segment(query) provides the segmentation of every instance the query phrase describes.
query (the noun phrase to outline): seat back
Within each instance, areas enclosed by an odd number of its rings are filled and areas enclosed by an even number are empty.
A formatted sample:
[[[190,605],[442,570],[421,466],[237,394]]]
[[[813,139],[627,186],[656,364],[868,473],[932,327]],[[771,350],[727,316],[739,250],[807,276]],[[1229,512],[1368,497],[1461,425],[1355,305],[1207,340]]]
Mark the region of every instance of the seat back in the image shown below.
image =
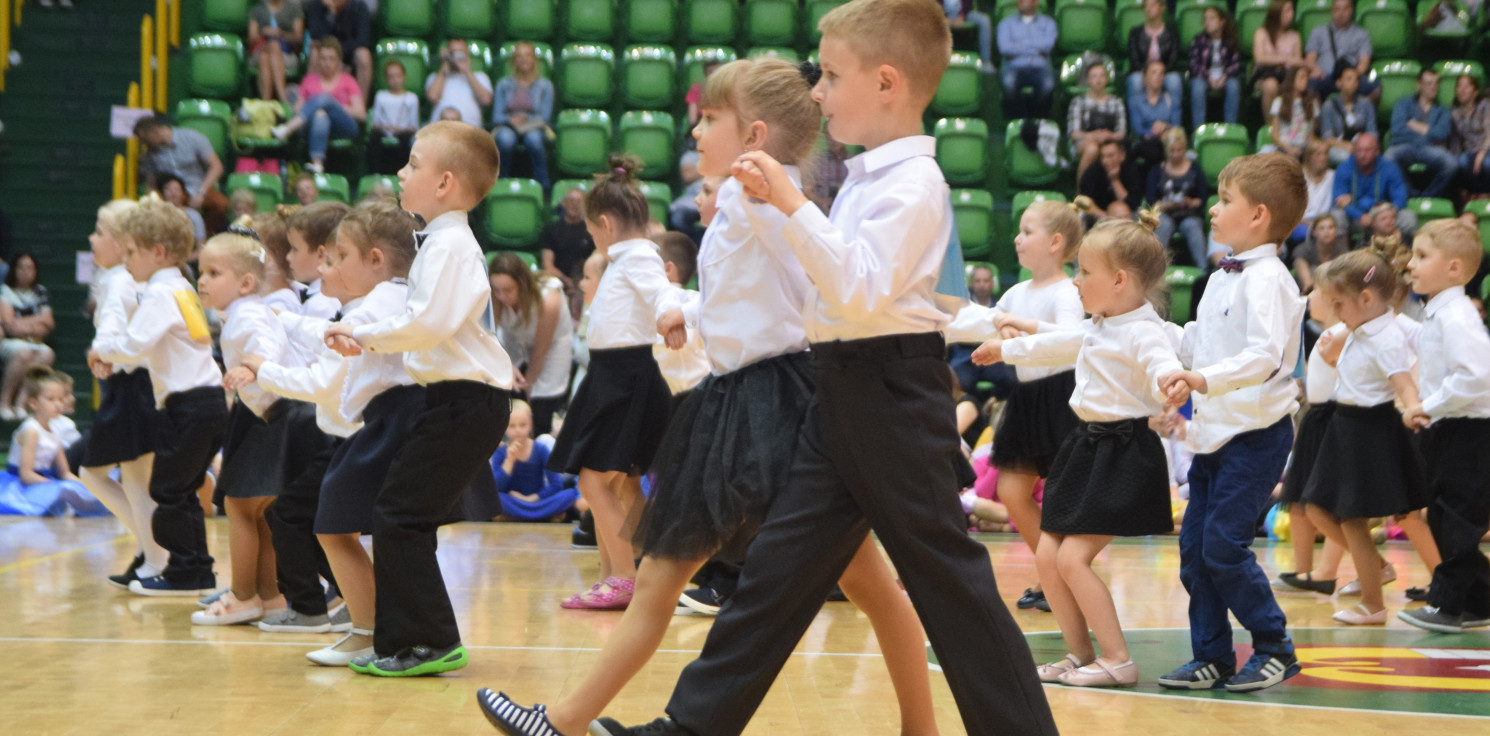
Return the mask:
[[[953,51],[949,64],[939,83],[936,93],[930,105],[933,112],[939,115],[969,115],[977,113],[981,106],[981,95],[983,80],[978,55],[970,53]]]
[[[1054,191],[1021,191],[1016,193],[1011,200],[1011,229],[1017,232],[1023,212],[1034,203],[1047,200],[1061,202],[1067,202],[1066,196],[1060,192]]]
[[[1467,75],[1478,81],[1480,88],[1484,88],[1485,77],[1483,65],[1479,61],[1469,60],[1444,60],[1435,64],[1434,68],[1440,75],[1440,88],[1438,100],[1439,104],[1451,108],[1454,102],[1455,90],[1459,77]]]
[[[1390,121],[1393,109],[1399,99],[1416,95],[1417,78],[1421,70],[1421,64],[1414,60],[1397,60],[1393,61],[1372,61],[1371,74],[1380,85],[1380,104],[1378,108],[1378,120],[1384,123]]]
[[[738,58],[736,53],[732,48],[716,46],[697,46],[688,49],[685,53],[683,60],[683,76],[680,82],[680,90],[685,91],[695,84],[701,84],[705,76],[705,71],[708,66],[727,63]]]
[[[610,47],[593,44],[570,44],[561,49],[559,71],[555,86],[564,105],[582,107],[601,107],[609,104],[612,96],[615,62],[614,53]]]
[[[643,178],[655,179],[669,177],[674,171],[674,152],[676,148],[674,137],[675,126],[673,116],[665,112],[643,111],[628,111],[620,118],[618,147],[625,153],[635,156],[644,164],[639,174]]]
[[[1244,52],[1244,56],[1250,59],[1253,53],[1253,41],[1257,30],[1263,27],[1270,0],[1237,0],[1235,16],[1239,44]],[[1307,36],[1302,40],[1307,43]]]
[[[367,198],[379,187],[386,187],[388,192],[395,194],[401,192],[401,186],[396,176],[377,174],[368,174],[363,176],[358,180],[356,190],[356,198],[360,201]]]
[[[208,139],[219,158],[225,158],[231,148],[232,130],[232,113],[226,102],[219,100],[195,99],[186,99],[178,103],[175,112],[176,124],[181,127],[193,129],[201,133]]]
[[[387,35],[418,37],[429,35],[434,26],[434,10],[432,0],[379,0],[379,13],[384,31]]]
[[[404,66],[406,74],[406,89],[422,90],[430,65],[428,46],[424,40],[408,38],[386,38],[377,42],[374,47],[375,65],[375,87],[380,90],[387,88],[385,70],[387,62],[396,59]]]
[[[676,79],[678,67],[676,57],[672,49],[665,46],[633,46],[625,50],[622,57],[620,86],[623,101],[628,107],[647,109],[665,109],[671,106],[677,86]]]
[[[1129,36],[1132,29],[1143,24],[1145,20],[1143,0],[1115,0],[1114,17],[1114,27],[1111,45],[1113,52],[1123,58],[1127,57],[1127,45]]]
[[[1215,123],[1208,123],[1197,127],[1195,134],[1195,148],[1198,160],[1210,186],[1214,189],[1220,172],[1229,161],[1248,153],[1249,142],[1246,128],[1237,124]]]
[[[202,5],[201,25],[203,29],[239,33],[246,32],[250,4],[250,0],[203,0]]]
[[[590,175],[604,171],[611,144],[612,128],[610,116],[601,110],[576,109],[572,108],[561,111],[557,118],[555,156],[559,170],[568,175]]]
[[[666,224],[668,220],[668,209],[673,199],[673,194],[670,187],[663,182],[643,181],[639,185],[643,195],[647,201],[650,216],[654,221]]]
[[[1023,118],[1009,121],[1005,133],[1005,171],[1010,183],[1017,186],[1041,186],[1050,184],[1058,178],[1060,173],[1059,167],[1050,165],[1039,152],[1029,149],[1021,138],[1021,130],[1024,124]]]
[[[351,204],[351,194],[349,182],[346,177],[338,174],[324,173],[313,173],[314,182],[319,192],[318,201],[335,201],[347,204]]]
[[[443,24],[445,33],[451,37],[461,37],[471,39],[488,39],[494,36],[496,29],[496,4],[491,0],[444,0],[444,11]]]
[[[1075,53],[1090,50],[1102,50],[1106,45],[1112,22],[1106,3],[1101,0],[1056,0],[1055,18],[1058,30],[1057,49],[1064,53]]]
[[[970,259],[986,258],[990,253],[993,236],[993,197],[986,189],[956,189],[951,192],[952,208],[956,230],[964,257]]]
[[[228,98],[237,96],[241,92],[244,64],[243,47],[240,37],[229,33],[204,33],[191,36],[188,41],[187,76],[187,90],[190,95],[209,98]]]
[[[806,0],[802,15],[803,19],[803,36],[811,46],[816,47],[821,37],[821,33],[818,29],[818,24],[822,17],[834,8],[847,2],[849,0]]]
[[[1408,53],[1413,37],[1413,28],[1406,0],[1363,0],[1357,7],[1356,22],[1370,34],[1373,55],[1373,59],[1392,59],[1401,57]]]
[[[935,122],[934,131],[936,146],[936,159],[949,183],[964,184],[981,183],[986,175],[989,136],[986,123],[980,118],[945,118]]]
[[[677,0],[626,0],[623,12],[628,41],[632,43],[646,43],[669,44],[676,38],[678,18],[678,7]]]
[[[1406,210],[1412,212],[1416,215],[1419,226],[1433,220],[1455,218],[1457,214],[1454,203],[1450,199],[1438,198],[1420,197],[1418,198],[1410,198],[1407,203]]]
[[[1297,5],[1295,26],[1300,35],[1302,42],[1306,43],[1315,28],[1331,22],[1332,0],[1300,0]]]
[[[798,0],[747,0],[743,9],[744,15],[745,41],[751,45],[772,46],[791,46],[795,41],[799,25],[798,18]]]
[[[266,212],[272,210],[283,201],[284,187],[283,180],[279,175],[256,172],[234,173],[229,175],[225,187],[228,196],[240,189],[248,189],[255,194],[257,212]]]
[[[1228,6],[1219,0],[1181,0],[1175,9],[1175,24],[1180,40],[1182,49],[1188,49],[1193,41],[1194,37],[1204,32],[1204,18],[1206,9],[1215,8],[1226,11]]]
[[[1204,273],[1200,268],[1188,266],[1170,266],[1165,273],[1165,282],[1168,287],[1170,307],[1169,312],[1169,320],[1182,326],[1192,320],[1193,309],[1193,290],[1196,283],[1203,277]]]
[[[564,25],[566,37],[572,41],[610,41],[615,35],[616,0],[567,0],[564,6]]]
[[[734,44],[737,36],[737,9],[739,4],[737,0],[686,0],[684,13],[685,28],[688,41],[693,44]]]
[[[502,10],[502,18],[506,38],[515,40],[546,41],[553,37],[555,29],[555,0],[507,0],[498,4]]]
[[[505,248],[530,248],[535,245],[545,220],[542,187],[533,179],[500,179],[486,197],[484,203],[486,214],[486,233],[493,243]]]

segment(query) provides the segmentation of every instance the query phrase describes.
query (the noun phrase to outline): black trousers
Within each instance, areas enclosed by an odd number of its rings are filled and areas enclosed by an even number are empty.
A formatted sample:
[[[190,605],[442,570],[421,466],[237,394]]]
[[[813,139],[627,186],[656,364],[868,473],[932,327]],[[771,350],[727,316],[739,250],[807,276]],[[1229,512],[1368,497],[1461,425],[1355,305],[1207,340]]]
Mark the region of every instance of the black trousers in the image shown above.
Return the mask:
[[[1014,734],[1029,736],[1057,733],[1029,648],[997,590],[987,550],[969,537],[957,496],[961,454],[942,336],[933,332],[812,345],[818,387],[803,426],[788,486],[777,496],[747,556],[737,591],[712,627],[700,657],[684,670],[666,710],[676,722],[698,735],[729,736],[742,732],[778,673],[869,530],[874,529],[898,569],[945,672],[969,735]]]
[[[553,417],[557,411],[563,408],[567,398],[561,395],[552,397],[541,397],[528,399],[533,416],[533,424],[532,433],[534,437],[544,434],[552,433]]]
[[[301,402],[280,402],[289,404],[286,410],[292,412],[285,434],[285,450],[283,462],[285,481],[281,492],[265,516],[272,533],[279,589],[292,609],[307,616],[325,615],[327,611],[325,594],[320,582],[321,577],[334,581],[324,553],[314,532],[314,522],[319,504],[320,488],[336,446],[340,443],[320,430],[316,424],[314,406]]]
[[[436,529],[449,515],[478,472],[488,468],[491,457],[505,433],[511,409],[511,392],[472,381],[447,381],[426,386],[425,408],[393,459],[386,479],[374,505],[373,550],[377,595],[374,646],[378,656],[388,656],[419,644],[442,649],[460,643],[459,631],[437,560]]]
[[[157,440],[150,484],[150,494],[157,507],[152,517],[152,529],[155,541],[170,553],[170,560],[163,574],[168,580],[215,588],[212,557],[208,551],[202,506],[197,493],[214,456],[220,449],[228,421],[228,411],[224,391],[218,386],[198,388],[169,395],[157,418]]]
[[[1446,418],[1437,421],[1423,432],[1422,449],[1429,475],[1429,488],[1435,500],[1428,508],[1428,522],[1441,555],[1441,564],[1434,570],[1428,602],[1449,614],[1462,614],[1475,618],[1490,617],[1490,563],[1480,549],[1480,541],[1490,526],[1490,450],[1490,419]]]

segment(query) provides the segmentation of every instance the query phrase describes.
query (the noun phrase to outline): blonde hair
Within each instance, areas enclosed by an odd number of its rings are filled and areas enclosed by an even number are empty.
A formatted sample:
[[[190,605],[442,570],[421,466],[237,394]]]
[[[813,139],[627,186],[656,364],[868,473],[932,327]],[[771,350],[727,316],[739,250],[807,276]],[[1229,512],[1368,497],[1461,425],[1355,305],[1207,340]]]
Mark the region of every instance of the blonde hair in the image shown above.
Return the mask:
[[[168,257],[177,265],[184,264],[195,248],[195,236],[193,224],[184,211],[164,201],[156,194],[152,193],[139,201],[135,207],[127,211],[119,222],[120,231],[132,240],[138,248],[149,249],[159,246],[164,248]]]
[[[1162,314],[1167,313],[1166,285],[1164,277],[1169,265],[1168,251],[1154,234],[1159,224],[1159,215],[1156,209],[1141,209],[1136,213],[1137,221],[1118,218],[1108,218],[1099,222],[1086,234],[1081,243],[1082,250],[1090,249],[1115,270],[1122,270],[1131,275],[1142,288],[1150,304]]]
[[[817,27],[824,36],[833,36],[847,43],[862,67],[871,69],[881,65],[892,66],[904,74],[913,98],[924,104],[929,103],[949,63],[952,46],[950,29],[943,7],[929,0],[852,0],[823,15]]]
[[[336,229],[337,234],[346,234],[364,256],[376,247],[383,253],[394,276],[406,277],[416,253],[414,233],[418,228],[414,217],[400,208],[396,202],[390,199],[374,199],[364,201],[353,208],[340,222]]]
[[[1476,228],[1455,219],[1442,219],[1429,222],[1419,228],[1416,238],[1427,238],[1428,246],[1435,249],[1449,259],[1462,261],[1465,284],[1478,272],[1483,255],[1483,251]]]
[[[450,172],[466,191],[468,201],[463,203],[472,207],[488,194],[496,182],[500,164],[500,156],[493,137],[480,127],[457,121],[441,120],[426,125],[415,134],[415,140],[430,140],[438,143],[434,157],[430,163],[442,170]]]
[[[1051,200],[1044,200],[1031,204],[1025,211],[1041,219],[1043,225],[1046,231],[1053,235],[1062,235],[1064,247],[1062,255],[1062,263],[1070,262],[1075,258],[1083,237],[1083,224],[1080,216],[1081,210],[1077,204],[1068,203]]]
[[[246,274],[254,276],[260,288],[265,281],[265,274],[267,259],[267,252],[262,243],[252,237],[232,232],[217,234],[206,241],[202,252],[202,256],[215,255],[222,256],[228,260],[235,273],[241,275]]]
[[[300,207],[281,205],[268,212],[258,213],[250,217],[250,226],[258,235],[267,255],[268,259],[286,280],[293,280],[288,260],[290,245],[288,239],[288,220]]]
[[[733,110],[744,128],[759,119],[770,127],[765,151],[784,164],[797,165],[810,155],[816,143],[821,123],[821,109],[811,98],[812,84],[799,66],[777,58],[767,58],[734,60],[718,68],[705,79],[699,105],[704,108]]]
[[[111,236],[117,239],[124,235],[120,228],[121,222],[125,215],[133,209],[137,204],[134,200],[126,199],[116,199],[108,202],[98,208],[96,218],[99,226]]]
[[[1177,142],[1182,146],[1188,149],[1188,138],[1183,128],[1179,126],[1171,126],[1159,137],[1166,148]]]
[[[1302,220],[1308,197],[1308,191],[1302,167],[1299,161],[1285,154],[1276,152],[1238,157],[1229,162],[1220,173],[1218,180],[1220,186],[1235,185],[1238,192],[1251,203],[1266,208],[1270,217],[1269,241],[1281,243]]]
[[[1402,286],[1399,276],[1388,261],[1379,253],[1370,249],[1362,249],[1343,254],[1320,266],[1316,272],[1316,281],[1331,290],[1354,298],[1369,289],[1388,305],[1394,302]]]

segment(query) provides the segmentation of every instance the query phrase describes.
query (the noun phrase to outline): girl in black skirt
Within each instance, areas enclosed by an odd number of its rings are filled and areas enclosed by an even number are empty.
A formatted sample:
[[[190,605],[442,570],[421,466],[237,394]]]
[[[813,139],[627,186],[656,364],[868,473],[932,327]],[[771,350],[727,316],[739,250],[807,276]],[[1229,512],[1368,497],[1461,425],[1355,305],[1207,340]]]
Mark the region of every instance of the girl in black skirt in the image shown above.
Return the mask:
[[[1077,331],[1042,333],[1003,341],[995,337],[973,352],[973,362],[986,365],[1000,360],[1017,365],[1064,365],[1075,360],[1076,388],[1068,402],[1081,423],[1062,441],[1045,488],[1041,539],[1035,556],[1042,582],[1070,653],[1059,661],[1038,667],[1040,681],[1092,687],[1131,687],[1139,681],[1138,668],[1130,658],[1110,592],[1090,564],[1115,536],[1140,536],[1172,531],[1167,462],[1159,436],[1149,426],[1148,417],[1163,413],[1166,402],[1158,378],[1181,367],[1170,330],[1148,300],[1152,291],[1160,286],[1167,264],[1167,253],[1152,232],[1159,222],[1155,212],[1140,212],[1141,223],[1110,219],[1097,225],[1081,242],[1077,283],[1085,309],[1094,316]],[[1102,651],[1098,658],[1090,642],[1093,633]]]
[[[1371,518],[1413,512],[1427,505],[1426,486],[1421,463],[1409,433],[1393,403],[1398,398],[1407,406],[1418,405],[1418,390],[1410,372],[1415,358],[1390,306],[1406,286],[1390,263],[1372,250],[1360,250],[1339,257],[1322,266],[1315,282],[1349,332],[1337,362],[1336,398],[1338,406],[1322,438],[1317,459],[1302,495],[1309,515],[1321,532],[1350,551],[1360,581],[1361,605],[1334,613],[1335,620],[1351,625],[1384,625],[1388,615],[1381,592],[1382,562],[1370,534]]]
[[[575,394],[549,460],[549,470],[578,475],[578,488],[593,513],[601,564],[601,581],[561,603],[565,608],[621,609],[631,600],[636,572],[630,534],[623,530],[632,507],[641,498],[639,476],[649,468],[667,424],[671,393],[658,368],[651,349],[656,338],[656,300],[669,288],[658,246],[645,236],[650,216],[647,203],[632,177],[639,163],[631,157],[611,156],[609,172],[600,176],[585,197],[586,223],[598,251],[610,259],[591,307],[587,338],[590,350],[590,368]]]

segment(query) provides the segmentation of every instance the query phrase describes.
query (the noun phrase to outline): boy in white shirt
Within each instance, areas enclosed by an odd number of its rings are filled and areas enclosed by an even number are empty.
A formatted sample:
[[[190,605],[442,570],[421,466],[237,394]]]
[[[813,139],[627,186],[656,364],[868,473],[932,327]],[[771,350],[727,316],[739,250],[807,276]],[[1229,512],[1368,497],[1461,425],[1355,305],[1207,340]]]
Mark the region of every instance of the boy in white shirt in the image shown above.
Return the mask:
[[[1163,376],[1160,384],[1176,405],[1188,394],[1195,400],[1186,442],[1195,453],[1190,472],[1190,497],[1180,532],[1181,580],[1191,597],[1189,609],[1193,660],[1159,679],[1160,686],[1177,689],[1225,688],[1233,692],[1255,691],[1274,685],[1300,672],[1283,614],[1251,548],[1256,522],[1285,466],[1293,440],[1292,414],[1298,409],[1298,390],[1292,374],[1299,356],[1304,305],[1295,282],[1279,257],[1279,245],[1300,221],[1306,201],[1305,180],[1297,161],[1281,153],[1234,158],[1220,174],[1219,201],[1210,211],[1214,237],[1236,255],[1219,261],[1221,269],[1212,274],[1197,312],[1197,320],[1185,326],[1180,359],[1192,369]],[[1236,671],[1229,610],[1252,635],[1254,654],[1240,672]]]
[[[126,215],[119,226],[128,237],[124,265],[134,280],[147,283],[139,305],[123,332],[94,343],[90,362],[96,363],[95,373],[111,364],[144,365],[149,371],[159,412],[150,493],[157,506],[151,520],[155,541],[171,553],[163,573],[130,582],[130,591],[147,596],[196,596],[213,592],[216,586],[212,557],[208,552],[203,511],[197,493],[226,430],[228,414],[221,373],[212,356],[206,320],[194,289],[180,269],[196,245],[191,222],[180,210],[160,200],[148,198]]]
[[[496,180],[500,159],[493,139],[477,126],[441,120],[418,131],[408,164],[400,171],[402,208],[428,223],[415,237],[418,250],[410,269],[406,312],[393,318],[356,327],[333,322],[325,333],[329,345],[346,356],[369,352],[403,352],[406,371],[426,389],[426,408],[391,467],[374,507],[374,548],[377,601],[375,655],[354,659],[349,666],[357,672],[382,676],[430,675],[465,667],[467,658],[436,557],[436,529],[450,514],[465,489],[485,466],[504,435],[509,419],[513,368],[496,337],[484,259],[465,214],[480,203]]]

